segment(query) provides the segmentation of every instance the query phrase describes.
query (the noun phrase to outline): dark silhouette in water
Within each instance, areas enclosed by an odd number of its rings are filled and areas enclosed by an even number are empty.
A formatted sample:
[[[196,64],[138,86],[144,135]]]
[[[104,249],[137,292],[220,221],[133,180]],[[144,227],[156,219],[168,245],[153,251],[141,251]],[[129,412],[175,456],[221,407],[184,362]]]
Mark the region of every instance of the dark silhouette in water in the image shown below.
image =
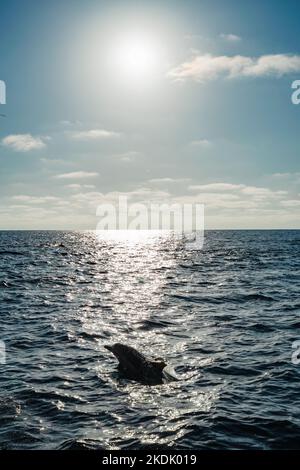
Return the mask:
[[[158,385],[164,383],[165,380],[177,380],[176,377],[164,370],[167,365],[164,360],[160,358],[154,359],[149,359],[132,347],[118,343],[111,345],[106,345],[105,348],[114,354],[117,359],[118,359],[119,363],[118,367],[120,372],[129,379],[134,380],[143,384],[154,385]]]

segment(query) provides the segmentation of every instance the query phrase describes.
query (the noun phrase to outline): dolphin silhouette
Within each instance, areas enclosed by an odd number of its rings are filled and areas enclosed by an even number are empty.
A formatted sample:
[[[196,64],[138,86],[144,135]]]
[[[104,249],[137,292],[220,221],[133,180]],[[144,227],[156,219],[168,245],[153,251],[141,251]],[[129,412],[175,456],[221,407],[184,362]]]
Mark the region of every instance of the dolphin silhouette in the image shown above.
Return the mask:
[[[105,345],[105,348],[114,354],[114,356],[118,359],[119,363],[118,367],[120,372],[127,378],[148,385],[157,385],[162,384],[166,381],[174,380],[178,380],[176,376],[166,369],[167,365],[164,360],[160,358],[154,359],[149,359],[143,354],[132,347],[119,343],[112,345]]]

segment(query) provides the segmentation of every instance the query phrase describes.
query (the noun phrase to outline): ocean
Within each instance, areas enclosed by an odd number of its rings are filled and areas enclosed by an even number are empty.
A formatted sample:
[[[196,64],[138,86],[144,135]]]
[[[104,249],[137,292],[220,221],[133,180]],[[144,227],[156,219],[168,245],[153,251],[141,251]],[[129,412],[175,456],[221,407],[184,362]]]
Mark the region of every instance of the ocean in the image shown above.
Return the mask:
[[[167,234],[126,240],[121,237],[100,240],[94,232],[30,231],[0,231],[0,339],[2,346],[0,366],[0,449],[6,449],[255,449],[294,449],[300,446],[299,380],[300,366],[292,362],[293,343],[300,339],[300,301],[299,297],[300,265],[300,230],[227,231],[206,231],[204,247],[198,251],[189,251],[183,242]],[[173,366],[180,381],[156,386],[145,386],[120,376],[116,367],[116,360],[103,346],[115,342],[127,343],[148,355],[163,357]]]

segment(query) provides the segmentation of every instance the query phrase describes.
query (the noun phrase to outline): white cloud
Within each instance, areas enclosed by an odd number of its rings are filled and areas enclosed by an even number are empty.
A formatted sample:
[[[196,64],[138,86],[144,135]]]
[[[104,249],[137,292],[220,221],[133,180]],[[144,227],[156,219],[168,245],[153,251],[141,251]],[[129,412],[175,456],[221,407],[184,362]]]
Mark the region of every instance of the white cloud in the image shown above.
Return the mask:
[[[190,145],[194,146],[205,147],[210,147],[212,144],[212,142],[206,139],[198,139],[200,140],[195,140],[190,142]]]
[[[95,185],[90,185],[86,184],[80,185],[82,184],[71,184],[64,186],[69,189],[75,190],[86,189],[95,189]]]
[[[175,194],[155,187],[138,187],[126,192],[115,191],[103,193],[94,190],[89,191],[85,184],[70,184],[71,188],[78,191],[70,192],[68,197],[40,196],[17,195],[6,200],[4,205],[0,206],[1,220],[2,227],[31,228],[52,228],[95,228],[98,221],[96,214],[96,210],[99,204],[112,203],[118,205],[120,196],[128,196],[128,204],[133,203],[181,204],[192,203],[205,204],[205,222],[207,228],[299,228],[300,220],[300,195],[289,192],[273,190],[267,187],[261,187],[223,182],[213,182],[208,184],[188,186],[189,191]],[[166,179],[157,177],[157,181]],[[165,178],[169,181],[173,178]]]
[[[176,183],[180,183],[184,182],[189,181],[189,178],[173,178],[166,177],[162,178],[155,178],[148,180],[150,182],[148,183],[159,184],[172,183],[170,184]]]
[[[226,34],[222,33],[221,35],[220,33],[220,38],[221,38],[226,41],[231,42],[237,42],[241,41],[241,37],[235,34],[229,33],[230,34]]]
[[[33,150],[38,150],[46,147],[44,140],[49,140],[49,137],[32,136],[31,134],[16,134],[14,135],[9,135],[2,139],[2,144],[7,147],[11,148],[16,151],[21,152],[27,152]]]
[[[252,196],[256,198],[275,197],[279,197],[284,196],[288,193],[286,191],[276,190],[278,191],[273,191],[267,188],[252,186],[243,186],[241,190],[242,193]]]
[[[241,77],[257,77],[272,76],[279,77],[286,74],[300,72],[300,55],[279,54],[269,55],[264,55],[256,58],[238,55],[234,56],[213,56],[209,53],[204,55],[198,55],[190,60],[169,71],[168,75],[176,80],[180,80],[191,79],[199,82],[203,82],[220,77],[232,78]]]
[[[265,204],[274,203],[274,201],[279,201],[287,196],[288,192],[280,190],[272,190],[268,188],[252,186],[248,186],[244,184],[218,183],[210,183],[212,184],[200,185],[190,185],[187,190],[198,193],[193,197],[202,199],[209,204],[213,201],[217,200],[219,205],[224,205],[224,200],[233,199],[237,199],[240,201],[236,201],[230,206],[241,207],[248,205],[252,207],[257,207],[261,204]]]
[[[209,183],[211,184],[201,185],[190,185],[187,190],[194,191],[204,191],[213,192],[218,191],[216,192],[222,191],[230,191],[242,188],[246,186],[240,184],[222,183]]]
[[[207,185],[190,186],[188,189],[196,191],[196,194],[191,194],[175,195],[167,191],[163,191],[146,187],[140,187],[128,192],[111,192],[105,194],[94,191],[77,193],[71,196],[72,205],[78,209],[82,209],[86,208],[95,209],[99,204],[110,202],[118,204],[118,196],[127,196],[130,203],[136,202],[146,204],[153,202],[161,204],[169,204],[176,203],[183,204],[188,203],[193,204],[197,203],[205,205],[208,212],[221,211],[220,215],[227,213],[231,213],[233,217],[239,217],[244,210],[258,211],[258,214],[271,210],[275,211],[282,210],[282,201],[286,200],[286,193],[283,191],[273,191],[267,188],[254,187],[241,184],[219,183],[212,183]],[[291,204],[296,207],[296,203]]]
[[[281,179],[283,179],[291,177],[294,174],[290,173],[286,172],[287,173],[275,173],[271,175],[271,177]]]
[[[12,197],[12,199],[23,203],[32,204],[37,204],[52,203],[56,202],[60,199],[54,196],[35,196],[21,195],[17,195]]]
[[[284,173],[275,173],[271,175],[272,178],[280,180],[292,179],[299,180],[300,178],[300,172],[288,173],[290,172],[286,172]]]
[[[125,163],[131,163],[133,162],[142,155],[140,152],[136,151],[130,151],[119,154],[113,155],[114,158],[116,158]]]
[[[291,208],[300,207],[300,199],[298,200],[287,200],[281,201],[281,205],[288,208],[290,207]]]
[[[112,131],[110,131],[103,129],[89,129],[91,130],[69,132],[67,133],[71,139],[78,140],[88,141],[89,140],[101,140],[106,139],[115,138],[120,136],[120,134]]]
[[[78,172],[73,172],[61,174],[56,175],[55,178],[58,179],[82,179],[95,177],[100,175],[96,172],[76,171]]]

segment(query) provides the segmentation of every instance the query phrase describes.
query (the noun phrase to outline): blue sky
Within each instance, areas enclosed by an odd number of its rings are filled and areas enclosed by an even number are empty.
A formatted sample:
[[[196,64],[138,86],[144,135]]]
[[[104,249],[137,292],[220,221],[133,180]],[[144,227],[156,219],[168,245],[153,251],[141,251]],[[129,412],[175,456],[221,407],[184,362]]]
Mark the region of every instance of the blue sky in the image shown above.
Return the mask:
[[[0,108],[7,118],[0,118],[0,229],[79,228],[97,228],[96,208],[101,203],[116,200],[121,193],[134,202],[200,202],[205,204],[206,228],[299,228],[300,191],[299,142],[300,107],[291,103],[291,82],[300,78],[299,23],[299,5],[297,1],[276,2],[266,1],[146,1],[132,2],[77,0],[43,2],[14,0],[1,3],[0,28],[0,79],[6,81],[7,103]],[[138,62],[131,63],[131,49],[138,53]]]

